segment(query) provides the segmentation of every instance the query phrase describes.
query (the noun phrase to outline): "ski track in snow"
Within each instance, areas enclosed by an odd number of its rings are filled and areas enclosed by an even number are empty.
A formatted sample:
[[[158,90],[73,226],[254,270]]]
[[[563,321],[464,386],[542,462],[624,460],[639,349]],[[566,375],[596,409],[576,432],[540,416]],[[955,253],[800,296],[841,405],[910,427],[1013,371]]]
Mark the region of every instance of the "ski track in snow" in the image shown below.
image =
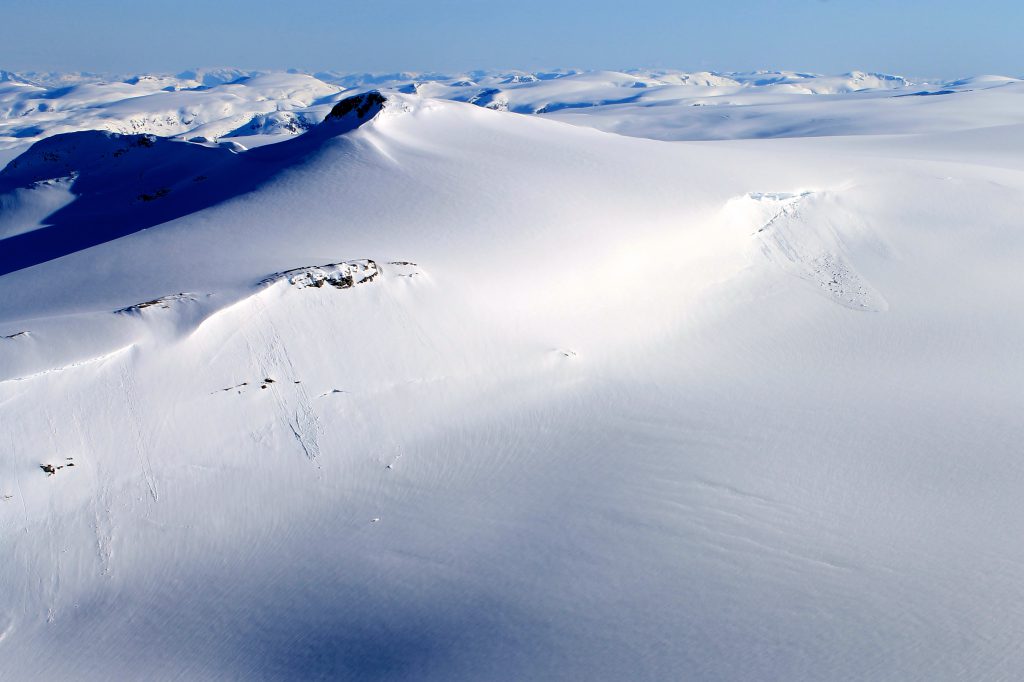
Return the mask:
[[[85,461],[90,465],[96,485],[96,491],[90,502],[92,520],[91,524],[95,537],[96,556],[100,574],[104,576],[111,575],[113,566],[112,561],[113,556],[114,524],[112,510],[114,499],[108,478],[109,474],[102,458],[94,457],[88,439],[88,434],[81,406],[76,405],[72,412],[73,431],[79,436],[78,463],[80,467]],[[88,453],[85,457],[81,453]]]
[[[47,369],[32,373],[27,375],[0,380],[0,384],[27,381],[55,373],[63,372],[74,369],[94,364],[101,363],[106,360],[120,355],[132,349],[135,344],[130,344],[116,350],[91,358],[70,363],[63,366]]]
[[[98,488],[90,503],[92,507],[92,527],[95,534],[95,543],[96,553],[100,574],[104,576],[111,575],[113,567],[113,552],[114,530],[112,511],[113,498],[108,484],[104,479],[106,472],[98,468],[96,472],[96,479],[98,483]]]
[[[153,450],[153,442],[150,435],[146,430],[140,413],[141,407],[131,367],[126,363],[121,369],[120,380],[120,390],[124,398],[131,444],[136,454],[142,476],[149,494],[154,503],[159,501],[159,493],[149,453]]]
[[[260,374],[259,379],[271,378],[275,381],[267,386],[276,403],[278,412],[307,459],[319,467],[320,449],[319,441],[321,426],[304,383],[295,384],[297,373],[288,352],[286,341],[274,324],[272,316],[260,299],[260,295],[256,294],[251,299],[255,314],[250,320],[252,337],[247,331],[246,344]]]
[[[18,497],[20,501],[23,513],[24,523],[24,530],[26,534],[29,533],[29,514],[27,504],[22,486],[19,472],[17,466],[13,466],[13,477],[16,484]],[[12,461],[17,450],[17,448],[12,436],[10,444],[10,450]]]

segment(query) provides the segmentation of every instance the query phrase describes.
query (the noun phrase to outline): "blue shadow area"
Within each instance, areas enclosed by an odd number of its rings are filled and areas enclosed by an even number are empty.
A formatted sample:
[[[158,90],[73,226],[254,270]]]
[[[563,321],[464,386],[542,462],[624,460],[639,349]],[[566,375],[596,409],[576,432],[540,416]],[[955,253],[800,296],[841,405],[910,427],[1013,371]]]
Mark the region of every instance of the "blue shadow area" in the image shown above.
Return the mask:
[[[148,135],[124,135],[100,131],[84,131],[58,135],[39,141],[0,171],[0,201],[8,194],[9,204],[16,203],[15,190],[39,190],[47,180],[70,177],[74,200],[43,219],[43,227],[0,240],[0,276],[59,258],[191,214],[254,190],[289,168],[301,163],[327,140],[349,132],[377,114],[387,100],[378,92],[374,91],[341,100],[318,126],[293,139],[238,154],[229,147],[212,147]]]

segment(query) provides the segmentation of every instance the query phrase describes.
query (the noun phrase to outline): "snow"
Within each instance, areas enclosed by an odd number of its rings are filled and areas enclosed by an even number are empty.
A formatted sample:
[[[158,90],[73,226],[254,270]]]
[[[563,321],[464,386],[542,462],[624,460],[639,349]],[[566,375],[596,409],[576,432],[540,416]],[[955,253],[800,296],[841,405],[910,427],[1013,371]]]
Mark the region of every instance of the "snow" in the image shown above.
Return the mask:
[[[810,191],[773,193],[754,192],[732,200],[725,210],[735,214],[732,219],[741,229],[755,226],[759,249],[765,258],[797,277],[816,285],[825,294],[841,305],[858,310],[881,312],[887,308],[886,301],[856,271],[845,254],[849,241],[879,243],[879,237],[859,224],[857,217],[844,210],[834,196]]]
[[[1008,679],[1024,664],[1022,595],[1022,398],[1024,147],[1019,82],[1007,78],[917,85],[878,75],[702,74],[689,81],[679,72],[405,74],[325,83],[328,76],[225,72],[181,74],[204,87],[131,96],[147,82],[74,84],[45,112],[0,119],[8,146],[0,164],[0,477],[0,676],[4,679],[950,679]],[[304,129],[230,134],[260,115],[303,115]],[[164,118],[167,98],[203,115],[121,133],[125,121]],[[44,101],[39,85],[0,91],[6,108]],[[507,113],[467,101],[486,88],[508,103]],[[944,88],[954,95],[897,97]],[[539,115],[551,102],[574,105]]]

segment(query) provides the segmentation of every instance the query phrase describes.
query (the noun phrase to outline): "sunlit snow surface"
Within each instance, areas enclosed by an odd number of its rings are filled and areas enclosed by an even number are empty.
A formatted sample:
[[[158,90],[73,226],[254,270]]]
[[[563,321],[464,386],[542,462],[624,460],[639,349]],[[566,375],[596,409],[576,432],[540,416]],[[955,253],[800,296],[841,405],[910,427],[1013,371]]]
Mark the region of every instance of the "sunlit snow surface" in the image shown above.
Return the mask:
[[[609,73],[314,76],[221,70],[111,82],[83,75],[0,74],[0,461],[0,678],[14,680],[206,679],[599,680],[1004,680],[1024,670],[1024,352],[1024,83],[998,76],[925,84],[882,75]]]

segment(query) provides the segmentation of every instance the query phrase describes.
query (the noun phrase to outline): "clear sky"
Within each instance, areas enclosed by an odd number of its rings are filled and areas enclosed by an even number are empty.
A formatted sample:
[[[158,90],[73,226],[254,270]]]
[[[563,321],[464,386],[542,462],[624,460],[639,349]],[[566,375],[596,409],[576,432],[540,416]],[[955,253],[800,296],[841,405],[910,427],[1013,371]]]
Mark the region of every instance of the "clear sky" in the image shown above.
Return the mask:
[[[832,73],[860,69],[923,76],[949,77],[989,73],[1024,76],[1024,2],[1007,0],[960,2],[912,0],[708,0],[697,2],[662,0],[525,0],[502,2],[459,0],[290,0],[45,0],[0,0],[0,69],[121,72],[154,71],[174,72],[198,66],[349,71],[454,71],[478,68],[587,68],[668,67],[695,70],[795,69]]]

